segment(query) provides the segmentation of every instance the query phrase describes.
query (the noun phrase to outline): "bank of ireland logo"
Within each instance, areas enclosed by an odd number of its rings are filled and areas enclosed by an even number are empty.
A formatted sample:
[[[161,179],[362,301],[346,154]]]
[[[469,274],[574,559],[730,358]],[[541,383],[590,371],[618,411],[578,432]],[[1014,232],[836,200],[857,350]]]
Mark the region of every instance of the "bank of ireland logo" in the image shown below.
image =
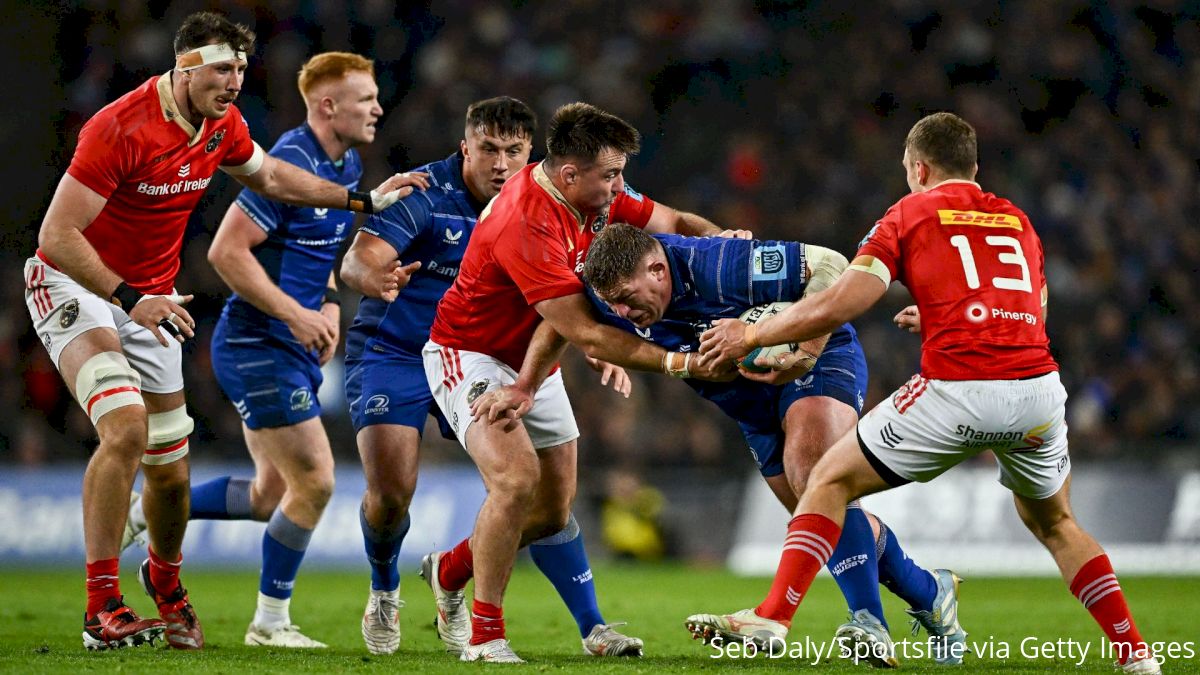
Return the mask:
[[[383,414],[389,411],[390,401],[388,395],[378,394],[368,398],[364,410],[364,414],[372,415]]]
[[[313,404],[312,395],[309,389],[302,387],[294,390],[290,396],[290,406],[292,411],[305,411],[310,409]]]

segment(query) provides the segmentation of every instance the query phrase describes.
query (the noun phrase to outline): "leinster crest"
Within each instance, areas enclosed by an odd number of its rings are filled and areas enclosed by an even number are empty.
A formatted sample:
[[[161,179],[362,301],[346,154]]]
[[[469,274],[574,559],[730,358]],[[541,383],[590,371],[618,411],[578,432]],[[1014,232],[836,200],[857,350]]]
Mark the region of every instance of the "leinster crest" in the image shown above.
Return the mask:
[[[473,382],[467,395],[467,401],[468,405],[472,404],[484,393],[485,393],[490,383],[490,379],[484,379]]]
[[[73,299],[61,308],[59,321],[61,329],[68,329],[75,323],[79,315],[79,305],[78,300]]]
[[[222,141],[225,135],[225,130],[222,129],[217,131],[207,142],[205,146],[205,152],[208,153],[212,152],[218,148]]]

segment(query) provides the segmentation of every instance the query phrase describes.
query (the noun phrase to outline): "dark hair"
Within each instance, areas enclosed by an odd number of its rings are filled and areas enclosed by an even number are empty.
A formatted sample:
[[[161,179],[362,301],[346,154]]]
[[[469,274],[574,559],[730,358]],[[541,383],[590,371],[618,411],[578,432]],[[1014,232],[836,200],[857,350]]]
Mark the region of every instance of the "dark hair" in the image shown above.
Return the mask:
[[[501,96],[473,102],[467,109],[465,120],[466,129],[473,129],[478,132],[494,134],[502,138],[528,138],[532,140],[537,128],[537,117],[532,108],[522,101],[508,96]]]
[[[610,224],[598,233],[588,251],[588,256],[583,269],[583,278],[601,296],[607,295],[634,276],[644,258],[659,247],[658,241],[649,234],[638,228],[625,224]]]
[[[972,177],[975,171],[978,157],[976,132],[971,125],[957,115],[947,112],[939,112],[924,117],[914,125],[906,137],[905,148],[923,160],[937,167],[950,176],[959,177]]]
[[[176,33],[174,40],[174,48],[176,55],[210,44],[228,43],[234,50],[252,53],[256,36],[246,25],[233,23],[223,15],[213,12],[202,11],[189,15]]]
[[[572,158],[588,164],[594,161],[604,149],[611,149],[627,155],[636,154],[640,148],[640,135],[636,129],[620,118],[587,103],[577,102],[564,105],[557,109],[550,121],[547,132],[547,158],[551,165],[557,165],[567,158]]]

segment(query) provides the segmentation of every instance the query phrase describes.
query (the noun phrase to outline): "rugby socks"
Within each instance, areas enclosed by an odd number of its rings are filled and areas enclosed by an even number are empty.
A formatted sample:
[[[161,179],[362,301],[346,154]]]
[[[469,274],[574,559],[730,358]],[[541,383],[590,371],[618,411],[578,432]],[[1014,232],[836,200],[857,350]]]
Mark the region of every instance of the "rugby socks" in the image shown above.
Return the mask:
[[[119,600],[121,596],[119,584],[119,558],[111,558],[91,562],[86,564],[86,579],[87,601],[85,620],[94,616],[99,612],[105,609],[109,600],[115,598]]]
[[[880,583],[892,593],[910,605],[911,608],[922,611],[931,611],[938,592],[937,582],[933,574],[919,566],[908,557],[901,547],[895,533],[890,531],[880,518],[880,533],[876,545],[879,564],[878,571]]]
[[[456,591],[462,589],[473,576],[473,556],[470,546],[470,539],[468,538],[458,543],[455,547],[443,553],[439,562],[438,580],[443,589],[450,591]]]
[[[472,633],[470,641],[470,645],[478,645],[506,637],[502,608],[476,599],[473,602],[471,621],[472,621]]]
[[[280,508],[276,508],[268,523],[262,541],[262,569],[260,577],[260,595],[285,600],[291,597],[296,577],[312,535],[313,530],[299,526],[288,518]],[[263,627],[256,612],[255,623]],[[267,607],[267,613],[271,613],[271,607]]]
[[[371,589],[379,591],[396,591],[399,585],[398,557],[403,541],[410,528],[411,520],[407,513],[399,524],[390,529],[378,529],[371,526],[366,517],[365,510],[360,507],[360,523],[366,555],[371,568]]]
[[[251,480],[235,479],[225,476],[191,487],[191,509],[189,519],[251,519],[250,493]]]
[[[832,520],[820,514],[806,513],[794,517],[789,524],[780,562],[768,596],[754,611],[758,616],[776,621],[789,626],[799,604],[819,571],[831,557],[840,535],[841,528]]]
[[[572,512],[565,528],[556,534],[533,542],[529,548],[534,563],[555,588],[576,621],[581,637],[587,637],[594,626],[605,623],[599,610],[592,573],[578,524]]]
[[[844,596],[851,613],[864,609],[868,611],[886,627],[879,590],[879,570],[876,557],[875,540],[868,517],[857,500],[848,504],[841,536],[827,564],[829,570]]]
[[[1134,622],[1125,598],[1107,555],[1102,553],[1084,564],[1070,584],[1070,590],[1091,614],[1112,644],[1112,652],[1122,663],[1148,657],[1149,651]]]
[[[152,548],[149,548],[149,574],[150,582],[157,595],[165,597],[170,595],[180,584],[179,575],[182,563],[182,554],[177,561],[171,562],[159,557]]]

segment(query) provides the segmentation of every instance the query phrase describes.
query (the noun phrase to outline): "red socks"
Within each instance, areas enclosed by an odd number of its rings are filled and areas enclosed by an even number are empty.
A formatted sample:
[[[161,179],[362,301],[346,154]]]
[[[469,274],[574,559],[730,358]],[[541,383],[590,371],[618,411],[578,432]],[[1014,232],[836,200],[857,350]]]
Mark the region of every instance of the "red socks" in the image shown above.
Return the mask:
[[[470,541],[468,537],[448,551],[442,554],[439,564],[438,580],[443,589],[450,591],[456,591],[462,589],[473,576],[473,556],[470,546]]]
[[[506,638],[502,607],[474,599],[472,611],[472,633],[470,644],[475,645],[483,644],[498,639]]]
[[[110,598],[120,598],[119,577],[119,558],[112,558],[97,561],[86,564],[86,578],[87,600],[86,613],[88,619],[105,609]]]
[[[755,611],[758,616],[774,620],[789,626],[798,606],[818,572],[829,560],[841,534],[841,528],[835,522],[820,514],[809,513],[796,516],[790,521],[780,563],[768,596]]]
[[[182,563],[182,555],[176,562],[169,562],[159,557],[153,550],[149,548],[149,575],[151,584],[159,596],[168,597],[179,585],[179,576]]]
[[[1070,590],[1091,614],[1114,647],[1114,652],[1123,665],[1132,657],[1136,659],[1145,658],[1150,655],[1145,643],[1135,625],[1114,571],[1106,554],[1101,554],[1084,564],[1070,584]]]

